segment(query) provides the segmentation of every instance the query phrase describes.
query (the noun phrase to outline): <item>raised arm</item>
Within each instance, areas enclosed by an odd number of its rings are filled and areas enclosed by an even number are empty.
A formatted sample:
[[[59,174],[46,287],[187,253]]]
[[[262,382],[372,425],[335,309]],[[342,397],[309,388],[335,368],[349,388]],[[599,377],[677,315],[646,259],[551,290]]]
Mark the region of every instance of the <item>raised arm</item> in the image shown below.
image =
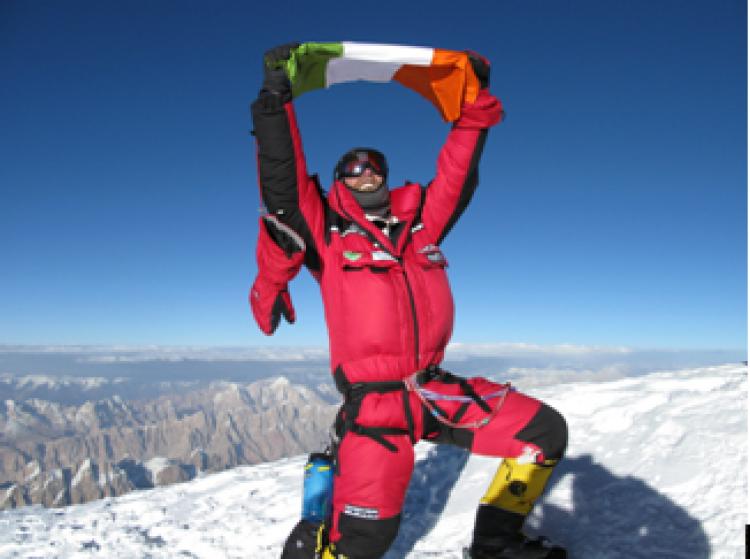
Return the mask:
[[[258,97],[251,106],[256,141],[259,187],[268,213],[259,220],[259,234],[256,251],[258,271],[249,294],[249,300],[254,317],[261,330],[268,335],[274,334],[282,316],[292,324],[295,320],[295,312],[287,285],[298,273],[303,261],[314,274],[319,273],[321,264],[317,248],[323,237],[323,203],[321,191],[314,178],[308,177],[300,137],[292,104],[291,86],[284,70],[275,68],[274,64],[289,57],[289,49],[295,46],[290,44],[275,48],[266,53],[264,64],[264,82]]]
[[[324,217],[322,192],[315,178],[308,176],[302,144],[292,103],[291,85],[283,69],[277,68],[277,64],[288,58],[290,50],[297,44],[288,44],[268,51],[265,56],[265,77],[261,91],[251,107],[257,150],[258,177],[263,201],[269,213],[275,216],[301,236],[306,245],[305,263],[314,273],[320,270],[320,261],[317,248],[322,241],[324,233]]]
[[[487,88],[489,80],[489,66],[485,59],[470,52],[470,57],[475,73],[480,81],[481,88],[475,103],[466,103],[462,106],[460,118],[455,122],[441,151],[438,158],[436,175],[427,188],[422,215],[427,230],[432,231],[439,245],[466,208],[478,184],[478,165],[489,128],[500,122],[502,115],[502,106],[499,100],[491,94]]]

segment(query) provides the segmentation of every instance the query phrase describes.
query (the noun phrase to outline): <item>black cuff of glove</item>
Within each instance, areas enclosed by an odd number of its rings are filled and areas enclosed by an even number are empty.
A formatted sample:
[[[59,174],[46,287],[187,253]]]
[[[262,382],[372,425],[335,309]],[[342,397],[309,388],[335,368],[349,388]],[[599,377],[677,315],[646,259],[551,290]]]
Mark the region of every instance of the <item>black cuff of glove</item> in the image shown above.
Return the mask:
[[[282,230],[278,225],[274,226],[275,221],[270,221],[264,218],[263,224],[270,237],[271,237],[278,247],[282,249],[288,258],[290,258],[295,254],[302,251],[304,247],[299,246],[296,240]]]
[[[481,89],[485,89],[489,86],[490,74],[490,67],[487,61],[480,55],[471,51],[466,51],[475,74],[479,81]]]
[[[271,98],[280,100],[278,103],[271,101],[269,105],[269,103],[263,103],[263,106],[267,108],[274,108],[277,106],[281,106],[292,100],[292,95],[291,91],[285,91],[281,92],[273,90],[268,89],[264,86],[259,93],[259,98]]]
[[[262,87],[261,92],[266,92],[277,95],[283,98],[284,102],[292,99],[291,85],[285,72],[281,69],[275,69],[273,70],[266,70],[265,77]]]

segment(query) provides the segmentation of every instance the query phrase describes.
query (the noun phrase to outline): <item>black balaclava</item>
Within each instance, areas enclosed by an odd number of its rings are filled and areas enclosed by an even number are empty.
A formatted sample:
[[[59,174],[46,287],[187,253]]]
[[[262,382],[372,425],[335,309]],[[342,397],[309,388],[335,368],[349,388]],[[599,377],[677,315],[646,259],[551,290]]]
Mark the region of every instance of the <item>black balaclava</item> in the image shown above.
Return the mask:
[[[377,190],[368,192],[358,191],[347,187],[349,191],[357,201],[366,214],[375,215],[384,217],[390,213],[390,199],[389,190],[384,181]]]

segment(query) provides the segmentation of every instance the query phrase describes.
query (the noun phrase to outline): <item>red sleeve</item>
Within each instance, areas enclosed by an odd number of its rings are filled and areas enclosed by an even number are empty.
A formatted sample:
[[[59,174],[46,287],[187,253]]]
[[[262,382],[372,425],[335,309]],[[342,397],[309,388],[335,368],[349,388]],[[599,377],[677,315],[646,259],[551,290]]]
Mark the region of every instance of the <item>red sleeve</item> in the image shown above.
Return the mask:
[[[258,272],[249,294],[249,300],[256,323],[265,334],[270,335],[276,330],[282,315],[292,324],[296,316],[287,284],[298,274],[304,258],[305,245],[300,236],[271,216],[265,216],[259,220],[259,234],[256,251]],[[269,233],[269,228],[274,231],[275,237]],[[283,242],[283,247],[278,245]]]
[[[465,103],[462,107],[461,116],[454,124],[438,157],[436,176],[427,188],[422,214],[422,218],[427,230],[433,233],[439,245],[468,205],[478,183],[478,165],[489,128],[500,121],[502,114],[502,103],[486,89],[481,89],[475,103]]]
[[[321,245],[324,233],[324,202],[321,189],[314,178],[308,177],[302,143],[292,102],[283,103],[278,96],[263,91],[251,106],[257,148],[258,176],[263,200],[268,212],[290,227],[303,238],[306,244],[305,263],[313,272],[321,269],[318,249]]]

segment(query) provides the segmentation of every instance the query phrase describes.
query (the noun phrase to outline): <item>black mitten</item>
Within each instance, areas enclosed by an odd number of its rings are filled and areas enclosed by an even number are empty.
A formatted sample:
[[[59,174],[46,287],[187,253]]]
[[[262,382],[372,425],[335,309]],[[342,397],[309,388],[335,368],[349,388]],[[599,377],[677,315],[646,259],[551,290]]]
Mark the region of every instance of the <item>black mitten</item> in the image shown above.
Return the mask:
[[[264,75],[263,90],[283,97],[285,101],[291,99],[291,84],[287,75],[283,67],[283,63],[289,59],[292,50],[299,46],[299,42],[293,42],[275,47],[267,51],[264,55]]]

